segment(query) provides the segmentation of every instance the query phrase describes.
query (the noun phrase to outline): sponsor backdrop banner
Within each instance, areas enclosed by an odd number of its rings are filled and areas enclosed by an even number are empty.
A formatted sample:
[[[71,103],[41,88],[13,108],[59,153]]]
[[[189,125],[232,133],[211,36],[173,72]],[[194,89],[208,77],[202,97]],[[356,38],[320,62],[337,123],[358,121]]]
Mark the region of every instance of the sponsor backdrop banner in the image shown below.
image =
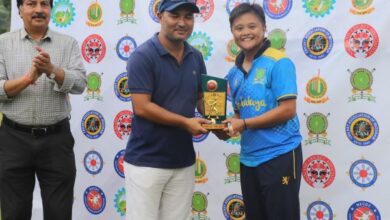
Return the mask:
[[[301,219],[368,219],[372,220],[390,219],[389,200],[390,196],[388,164],[390,152],[390,116],[388,112],[390,105],[389,89],[390,49],[390,16],[388,12],[390,1],[380,0],[261,0],[256,2],[263,6],[266,13],[268,35],[274,47],[285,52],[296,63],[299,95],[297,113],[300,119],[304,160],[301,190]],[[71,96],[73,108],[71,121],[73,134],[76,140],[75,151],[77,166],[77,177],[74,198],[74,219],[124,219],[126,203],[123,169],[123,155],[127,140],[132,131],[131,125],[133,113],[130,94],[127,88],[126,60],[137,47],[160,29],[155,13],[161,0],[117,0],[113,1],[97,0],[55,0],[50,25],[52,29],[74,36],[79,42],[87,71],[88,87],[82,95]],[[192,219],[224,219],[241,220],[246,218],[239,184],[240,176],[239,165],[240,137],[221,142],[212,134],[193,136],[197,159],[194,173],[196,177],[196,188],[193,196]],[[232,41],[228,20],[229,14],[236,5],[250,0],[197,0],[201,13],[196,15],[195,29],[188,42],[202,52],[210,75],[224,78],[232,66],[239,49]],[[42,215],[39,193],[35,192],[34,219]],[[12,29],[20,28],[22,24],[14,4],[13,8]],[[228,118],[234,114],[228,96]]]

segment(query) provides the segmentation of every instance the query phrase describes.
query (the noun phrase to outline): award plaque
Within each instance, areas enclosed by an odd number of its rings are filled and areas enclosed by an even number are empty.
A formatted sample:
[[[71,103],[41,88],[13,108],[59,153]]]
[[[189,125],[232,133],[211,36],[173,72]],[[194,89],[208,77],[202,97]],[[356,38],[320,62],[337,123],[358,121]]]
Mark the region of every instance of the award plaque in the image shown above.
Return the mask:
[[[226,124],[222,123],[226,118],[227,89],[227,80],[220,78],[215,77],[206,75],[202,75],[202,87],[203,97],[204,117],[212,122],[211,124],[201,124],[204,128],[209,130],[218,129],[222,129],[228,126]]]

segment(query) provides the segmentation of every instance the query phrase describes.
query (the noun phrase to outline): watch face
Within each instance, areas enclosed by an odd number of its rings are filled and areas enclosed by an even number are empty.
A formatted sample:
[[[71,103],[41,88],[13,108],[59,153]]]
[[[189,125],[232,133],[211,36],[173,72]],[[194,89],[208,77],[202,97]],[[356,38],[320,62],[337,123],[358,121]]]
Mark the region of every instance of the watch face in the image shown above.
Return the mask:
[[[55,74],[53,73],[52,72],[49,76],[50,79],[54,79],[55,78]]]

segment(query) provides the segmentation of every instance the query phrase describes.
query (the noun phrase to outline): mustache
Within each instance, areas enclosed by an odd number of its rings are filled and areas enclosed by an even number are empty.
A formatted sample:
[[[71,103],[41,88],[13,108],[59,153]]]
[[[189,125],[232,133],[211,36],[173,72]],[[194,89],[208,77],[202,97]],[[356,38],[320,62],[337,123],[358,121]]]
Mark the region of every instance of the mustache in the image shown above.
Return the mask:
[[[46,17],[44,13],[35,13],[32,17],[33,19],[38,18],[46,19]]]

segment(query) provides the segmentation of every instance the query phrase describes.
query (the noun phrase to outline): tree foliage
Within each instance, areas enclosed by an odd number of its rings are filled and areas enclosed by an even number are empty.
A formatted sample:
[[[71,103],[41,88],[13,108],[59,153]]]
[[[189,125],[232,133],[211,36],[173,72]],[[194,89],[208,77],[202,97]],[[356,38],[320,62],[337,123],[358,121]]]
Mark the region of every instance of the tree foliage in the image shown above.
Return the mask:
[[[10,27],[11,8],[11,0],[0,0],[0,34],[5,32],[9,31]]]

